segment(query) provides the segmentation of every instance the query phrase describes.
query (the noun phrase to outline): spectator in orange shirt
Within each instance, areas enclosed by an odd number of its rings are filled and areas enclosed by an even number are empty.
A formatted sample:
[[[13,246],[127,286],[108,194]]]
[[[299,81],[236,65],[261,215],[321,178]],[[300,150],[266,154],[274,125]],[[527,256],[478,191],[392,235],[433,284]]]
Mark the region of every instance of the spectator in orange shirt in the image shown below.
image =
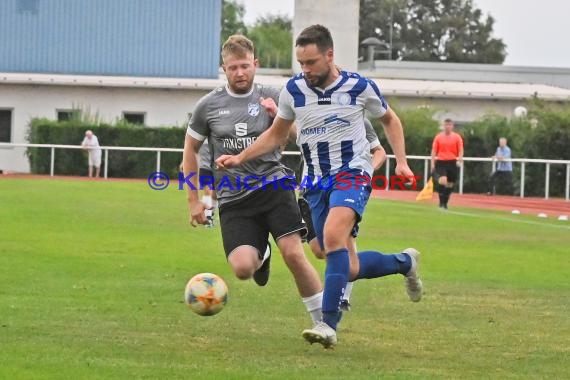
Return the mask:
[[[433,140],[431,156],[431,169],[436,186],[438,190],[439,198],[439,207],[443,209],[447,209],[450,196],[453,190],[454,183],[456,182],[458,173],[458,167],[462,166],[464,152],[463,145],[463,139],[458,133],[454,132],[454,122],[450,119],[445,119],[443,127],[443,131],[437,134]]]

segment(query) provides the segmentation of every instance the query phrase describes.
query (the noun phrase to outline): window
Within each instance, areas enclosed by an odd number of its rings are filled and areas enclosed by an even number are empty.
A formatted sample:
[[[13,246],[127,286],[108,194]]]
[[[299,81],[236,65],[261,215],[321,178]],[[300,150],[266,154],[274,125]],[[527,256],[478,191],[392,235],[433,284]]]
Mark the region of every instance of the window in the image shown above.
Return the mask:
[[[132,124],[137,124],[141,125],[145,124],[145,113],[135,112],[123,112],[123,119]]]
[[[12,136],[12,110],[5,110],[0,109],[0,142],[11,142]]]
[[[68,121],[72,119],[72,117],[73,111],[69,110],[57,110],[57,119],[59,122],[64,121]]]

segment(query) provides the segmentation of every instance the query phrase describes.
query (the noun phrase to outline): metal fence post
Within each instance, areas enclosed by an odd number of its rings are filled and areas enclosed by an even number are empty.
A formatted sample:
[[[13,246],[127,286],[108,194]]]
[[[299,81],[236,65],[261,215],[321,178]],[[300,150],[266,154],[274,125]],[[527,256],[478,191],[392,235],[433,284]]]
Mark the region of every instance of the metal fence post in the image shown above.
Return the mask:
[[[427,159],[425,159],[424,162],[424,179],[423,183],[424,187],[426,186],[429,173],[429,169],[430,161]]]
[[[104,179],[107,179],[108,177],[108,149],[105,149],[104,166]]]
[[[460,177],[459,190],[459,194],[463,194],[464,176],[464,164],[465,162],[463,160],[462,164],[459,169],[460,169]]]
[[[55,149],[52,145],[51,150],[50,167],[50,176],[54,177],[54,169],[55,153]]]
[[[385,177],[386,189],[384,190],[389,190],[390,186],[390,179],[389,181],[390,175],[390,159],[391,158],[387,157],[385,165],[386,167]]]
[[[525,188],[525,162],[521,162],[521,178],[520,183],[521,181],[520,188],[520,197],[523,198],[524,198]]]
[[[546,167],[545,182],[545,199],[549,199],[549,191],[550,173],[550,163],[546,163]]]
[[[156,172],[160,172],[161,155],[161,151],[159,149],[157,152],[156,170]]]
[[[570,164],[566,164],[566,200],[567,202],[570,201]]]

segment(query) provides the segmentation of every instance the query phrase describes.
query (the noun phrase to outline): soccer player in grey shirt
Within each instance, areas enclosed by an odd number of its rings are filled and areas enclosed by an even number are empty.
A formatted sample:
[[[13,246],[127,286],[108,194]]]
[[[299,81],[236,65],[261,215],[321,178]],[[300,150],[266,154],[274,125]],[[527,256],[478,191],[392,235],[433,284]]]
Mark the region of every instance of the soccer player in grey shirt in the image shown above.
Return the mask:
[[[237,278],[245,280],[253,277],[258,285],[263,286],[268,282],[270,250],[267,250],[269,233],[273,236],[286,264],[292,273],[299,292],[307,309],[315,323],[321,320],[322,286],[318,273],[306,258],[301,241],[301,233],[306,231],[296,201],[293,184],[285,186],[289,172],[279,161],[281,156],[279,150],[273,150],[242,166],[225,170],[214,170],[213,184],[218,195],[221,232],[227,260]],[[229,37],[222,47],[223,68],[227,79],[227,85],[214,90],[199,101],[190,120],[185,141],[183,160],[185,180],[193,185],[187,187],[191,225],[206,224],[205,205],[198,198],[198,179],[195,174],[198,168],[196,156],[204,140],[208,139],[213,160],[223,155],[239,153],[253,143],[272,123],[277,111],[278,90],[254,83],[255,70],[258,63],[254,56],[253,42],[243,36],[235,35]]]

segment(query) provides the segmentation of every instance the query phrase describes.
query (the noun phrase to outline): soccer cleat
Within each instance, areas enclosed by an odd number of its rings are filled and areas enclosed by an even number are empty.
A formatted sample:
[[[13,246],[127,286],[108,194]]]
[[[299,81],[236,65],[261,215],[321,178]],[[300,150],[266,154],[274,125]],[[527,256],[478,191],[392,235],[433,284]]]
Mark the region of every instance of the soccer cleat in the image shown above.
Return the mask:
[[[311,344],[315,343],[319,343],[326,349],[334,347],[337,343],[336,331],[323,321],[319,321],[313,328],[304,330],[302,333],[303,338]]]
[[[343,311],[349,311],[351,310],[351,306],[350,302],[346,299],[342,299],[341,303],[340,304],[340,310]]]
[[[406,290],[409,297],[412,302],[418,302],[422,299],[423,285],[418,272],[419,268],[419,264],[420,252],[413,248],[407,248],[402,252],[410,256],[412,264],[409,272],[405,276],[405,280]]]
[[[269,279],[270,270],[271,250],[271,245],[268,240],[266,250],[264,256],[262,265],[254,273],[253,278],[257,285],[261,286],[265,286]]]
[[[306,235],[303,237],[303,241],[309,242],[316,237],[316,235],[312,221],[312,219],[310,207],[306,199],[302,197],[299,197],[297,202],[301,215],[306,227],[307,231]]]

